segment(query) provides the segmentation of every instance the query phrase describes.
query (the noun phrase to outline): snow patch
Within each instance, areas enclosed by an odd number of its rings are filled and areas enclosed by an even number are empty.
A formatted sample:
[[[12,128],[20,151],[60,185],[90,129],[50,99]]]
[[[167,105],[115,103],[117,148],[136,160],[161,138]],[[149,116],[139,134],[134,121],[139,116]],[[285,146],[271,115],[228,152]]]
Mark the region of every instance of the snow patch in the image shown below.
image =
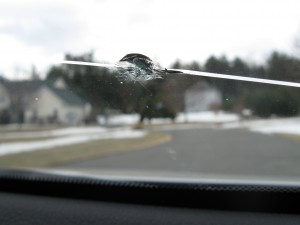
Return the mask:
[[[69,135],[73,135],[85,133],[85,134],[90,133],[101,133],[107,131],[107,129],[106,128],[98,127],[72,127],[70,128],[65,128],[52,130],[38,131],[30,131],[2,133],[0,134],[0,138],[30,138],[49,137],[64,136]]]
[[[196,112],[178,113],[177,118],[176,116],[175,122],[180,123],[190,122],[209,123],[219,123],[234,122],[239,121],[240,117],[236,114],[230,113],[228,113],[221,111],[217,113],[210,111],[205,111],[203,112]],[[139,121],[140,116],[137,114],[121,114],[119,115],[113,115],[108,117],[102,116],[103,115],[97,117],[98,123],[101,125],[132,125],[138,123]],[[154,118],[152,119],[151,120],[151,124],[170,124],[174,121],[168,118]]]
[[[180,113],[176,119],[176,122],[192,122],[211,123],[219,123],[234,122],[239,121],[240,117],[236,114],[230,113],[228,113],[221,111],[217,113],[210,111],[205,111],[203,112],[196,112]]]
[[[293,117],[295,118],[266,119],[252,120],[248,121],[244,121],[227,124],[222,125],[223,130],[224,129],[236,129],[243,128],[251,130],[249,131],[257,132],[265,134],[281,133],[285,134],[289,134],[300,135],[300,117]]]
[[[266,134],[280,133],[289,134],[300,135],[300,118],[289,118],[287,119],[278,119],[261,121],[252,122],[254,123],[248,125],[250,130],[256,132],[258,132]]]
[[[48,140],[39,141],[25,142],[20,142],[0,144],[0,156],[3,155],[18,153],[31,151],[38,150],[44,150],[61,146],[76,144],[83,143],[95,140],[106,139],[112,139],[135,138],[140,138],[146,135],[147,133],[146,131],[128,130],[123,129],[119,130],[109,131],[108,132],[92,133],[93,132],[80,134],[73,132],[77,134],[64,137],[56,138]]]
[[[106,116],[108,117],[102,116],[103,115],[97,117],[97,120],[100,125],[131,125],[135,124],[139,122],[140,116],[137,114],[119,114],[121,115],[116,115]]]

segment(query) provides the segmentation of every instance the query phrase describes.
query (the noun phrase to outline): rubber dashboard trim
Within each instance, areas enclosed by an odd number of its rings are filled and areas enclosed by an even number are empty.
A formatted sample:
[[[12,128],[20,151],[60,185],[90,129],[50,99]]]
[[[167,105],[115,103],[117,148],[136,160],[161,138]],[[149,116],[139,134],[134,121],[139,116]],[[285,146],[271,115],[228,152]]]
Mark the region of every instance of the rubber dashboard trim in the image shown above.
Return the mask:
[[[292,185],[280,185],[242,184],[196,183],[162,182],[151,181],[117,180],[99,179],[88,177],[81,177],[62,175],[58,175],[40,172],[18,170],[0,169],[0,191],[4,192],[63,198],[82,199],[86,200],[148,205],[205,209],[237,211],[300,214],[300,208],[298,204],[300,201],[300,186]]]

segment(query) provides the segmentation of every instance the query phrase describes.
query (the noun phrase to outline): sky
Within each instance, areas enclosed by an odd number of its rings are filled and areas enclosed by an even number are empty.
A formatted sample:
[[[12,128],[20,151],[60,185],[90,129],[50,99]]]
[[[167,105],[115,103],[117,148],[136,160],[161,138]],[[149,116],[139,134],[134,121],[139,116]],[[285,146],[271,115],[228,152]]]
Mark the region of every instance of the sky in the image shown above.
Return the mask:
[[[294,44],[296,39],[300,39],[300,0],[253,0],[249,1],[233,0],[107,0],[66,1],[62,0],[0,0],[0,74],[11,79],[23,79],[29,76],[33,65],[43,78],[48,68],[63,59],[65,53],[80,54],[93,51],[97,61],[116,62],[128,53],[141,53],[150,57],[166,67],[178,59],[184,62],[190,62],[194,60],[202,63],[211,55],[221,56],[226,55],[230,60],[237,56],[254,63],[262,63],[274,49],[289,54],[298,54]]]

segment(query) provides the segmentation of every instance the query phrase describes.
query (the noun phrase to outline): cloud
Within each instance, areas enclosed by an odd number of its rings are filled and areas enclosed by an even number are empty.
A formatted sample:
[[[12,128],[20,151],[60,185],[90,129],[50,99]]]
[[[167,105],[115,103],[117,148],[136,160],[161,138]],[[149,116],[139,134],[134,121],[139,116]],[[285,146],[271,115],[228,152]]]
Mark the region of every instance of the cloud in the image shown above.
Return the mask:
[[[26,2],[22,4],[18,3],[19,4],[2,4],[0,10],[0,35],[8,35],[27,45],[41,47],[46,49],[50,52],[61,51],[65,51],[71,45],[74,40],[79,39],[84,28],[82,23],[77,19],[75,10],[68,5],[57,4],[57,2],[40,3],[33,1]]]
[[[198,60],[203,61],[212,54],[216,55],[225,54],[230,57],[241,56],[261,60],[266,53],[274,49],[285,51],[297,29],[300,17],[299,11],[300,1],[296,0],[254,0],[250,2],[235,0],[229,0],[225,2],[221,0],[205,0],[201,1],[187,0],[162,1],[156,0],[130,0],[126,1],[118,0],[78,0],[0,0],[0,59],[1,65],[0,69],[2,73],[16,66],[23,68],[30,68],[33,63],[42,69],[51,64],[50,58],[63,57],[64,53],[80,54],[94,49],[97,59],[113,62],[117,61],[124,55],[131,52],[137,52],[145,54],[157,59],[163,65],[168,66],[178,58],[184,61]]]

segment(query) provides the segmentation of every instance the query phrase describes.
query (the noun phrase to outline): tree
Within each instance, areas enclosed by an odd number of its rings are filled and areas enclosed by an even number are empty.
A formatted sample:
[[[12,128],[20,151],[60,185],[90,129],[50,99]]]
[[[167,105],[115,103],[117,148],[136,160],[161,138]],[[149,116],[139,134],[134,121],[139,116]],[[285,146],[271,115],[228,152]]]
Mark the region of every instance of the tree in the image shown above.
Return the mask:
[[[270,79],[283,80],[287,81],[300,80],[300,60],[291,56],[281,53],[274,51],[270,56],[267,61],[267,73],[270,78]]]
[[[53,82],[57,80],[59,78],[61,78],[66,81],[67,79],[68,73],[65,71],[64,71],[62,66],[52,66],[47,73],[46,78],[48,81]]]
[[[171,64],[170,68],[175,69],[183,69],[183,67],[181,62],[178,58],[173,64]]]
[[[219,59],[214,56],[210,56],[212,57],[208,58],[204,65],[204,67],[207,72],[220,73],[226,74],[230,74],[230,70],[231,70],[230,64],[226,57],[227,56],[223,56],[219,58]]]
[[[293,45],[294,45],[294,48],[298,58],[300,58],[300,31],[296,37],[295,37]]]
[[[231,66],[225,55],[219,58],[219,59],[214,56],[210,56],[212,57],[208,58],[204,65],[205,71],[215,73],[227,74],[231,74]],[[220,79],[216,78],[210,78],[210,82],[220,90],[222,94],[222,96],[224,100],[230,98],[236,94],[236,82],[231,80]]]
[[[124,113],[130,113],[139,111],[140,107],[140,102],[144,95],[149,95],[149,92],[157,92],[153,88],[140,82],[134,82],[122,80],[113,72],[105,68],[63,64],[65,65],[55,66],[51,67],[47,74],[47,80],[54,82],[56,79],[61,78],[65,81],[67,85],[72,91],[92,104],[93,111],[93,115],[97,115],[103,113],[108,109],[114,109],[119,110]],[[66,60],[80,61],[95,62],[95,60],[92,52],[80,55],[75,55],[67,54],[65,57]],[[157,84],[153,86],[157,89],[159,89],[159,85]]]
[[[250,68],[250,72],[251,76],[258,78],[263,78],[268,79],[269,77],[267,75],[266,69],[264,65],[252,65]]]
[[[248,94],[246,98],[246,103],[248,107],[252,109],[255,114],[262,117],[269,117],[273,115],[280,116],[294,116],[299,114],[300,106],[300,102],[297,93],[292,90],[288,88],[283,87],[269,88],[259,89],[253,92]]]
[[[197,71],[201,71],[201,66],[197,61],[193,61],[185,67],[188,68],[186,69]]]
[[[241,59],[237,57],[237,58],[234,59],[232,63],[231,70],[231,74],[235,75],[246,76],[250,76],[250,69],[248,65]]]

